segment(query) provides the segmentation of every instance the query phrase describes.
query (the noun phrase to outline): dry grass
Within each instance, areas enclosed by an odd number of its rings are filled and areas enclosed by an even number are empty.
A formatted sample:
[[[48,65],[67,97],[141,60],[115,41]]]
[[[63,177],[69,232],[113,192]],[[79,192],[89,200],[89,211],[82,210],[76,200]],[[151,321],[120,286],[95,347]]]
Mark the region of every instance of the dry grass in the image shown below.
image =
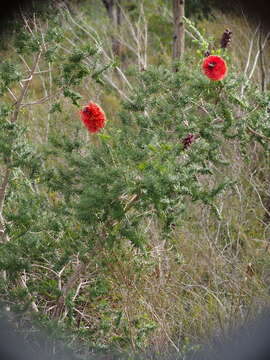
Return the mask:
[[[219,206],[222,210],[222,220],[218,220],[205,206],[190,204],[188,212],[180,227],[176,229],[172,239],[166,241],[159,236],[158,225],[150,218],[146,226],[149,242],[145,256],[133,248],[127,243],[114,251],[107,251],[102,248],[96,249],[102,270],[104,279],[109,282],[110,291],[99,298],[88,300],[85,312],[98,320],[97,328],[105,317],[110,324],[110,329],[103,338],[104,342],[114,343],[121,346],[131,345],[134,350],[139,346],[149,346],[160,352],[173,348],[179,350],[185,343],[198,341],[199,338],[208,338],[212,333],[225,335],[231,329],[250,318],[269,302],[269,262],[270,258],[269,241],[269,223],[265,222],[265,209],[258,198],[267,190],[263,177],[254,175],[254,162],[248,164],[243,161],[235,148],[228,146],[232,157],[239,156],[226,170],[226,174],[237,180],[237,184],[228,192],[219,198]],[[150,336],[141,336],[148,326],[155,324]],[[115,326],[115,317],[118,312],[122,312],[120,325]],[[99,308],[100,303],[106,304],[105,308]],[[96,336],[102,336],[98,329]],[[258,173],[266,171],[262,167]],[[250,152],[255,153],[252,146]]]

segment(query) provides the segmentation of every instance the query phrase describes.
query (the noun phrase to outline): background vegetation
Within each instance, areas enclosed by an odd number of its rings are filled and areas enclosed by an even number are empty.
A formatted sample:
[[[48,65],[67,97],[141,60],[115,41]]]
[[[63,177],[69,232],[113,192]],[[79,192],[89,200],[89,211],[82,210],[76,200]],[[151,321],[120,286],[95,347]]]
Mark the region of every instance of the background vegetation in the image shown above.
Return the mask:
[[[185,53],[177,72],[172,72],[172,7],[164,1],[144,1],[137,2],[123,1],[121,5],[121,24],[113,24],[102,1],[85,1],[53,4],[47,10],[37,9],[34,16],[24,13],[18,27],[11,27],[1,44],[0,83],[1,98],[0,117],[0,152],[1,168],[0,208],[1,212],[0,281],[1,299],[6,310],[17,311],[19,322],[25,323],[31,318],[54,334],[65,329],[65,341],[80,354],[90,348],[106,350],[114,348],[122,352],[155,352],[176,351],[180,355],[209,334],[226,334],[228,330],[251,317],[269,302],[269,142],[270,138],[269,111],[268,37],[257,24],[250,24],[244,16],[228,15],[207,9],[208,3],[195,13],[196,1],[187,10],[186,33]],[[99,134],[89,134],[80,121],[79,110],[91,100],[99,104],[107,115],[107,125]],[[212,82],[201,73],[201,65],[206,49],[223,56],[228,64],[228,75],[223,82]],[[230,48],[220,50],[220,39],[224,30],[229,27],[234,33]],[[183,141],[190,133],[195,135],[194,141],[186,148]],[[112,44],[117,44],[117,54]]]

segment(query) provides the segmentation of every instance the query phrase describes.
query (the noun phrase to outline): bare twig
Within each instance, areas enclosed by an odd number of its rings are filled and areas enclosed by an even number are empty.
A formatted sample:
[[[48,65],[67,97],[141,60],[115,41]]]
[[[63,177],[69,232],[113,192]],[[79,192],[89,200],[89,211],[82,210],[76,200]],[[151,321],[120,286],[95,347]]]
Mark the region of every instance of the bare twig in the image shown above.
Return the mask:
[[[46,102],[57,95],[61,93],[63,89],[61,87],[61,89],[52,94],[45,96],[42,98],[33,102],[21,104],[21,108],[28,106],[30,106],[44,103]]]
[[[38,264],[33,264],[30,266],[40,268],[45,270],[49,270],[48,271],[53,273],[58,279],[59,277],[59,273],[58,273],[52,269],[46,266]]]
[[[179,354],[180,350],[176,345],[172,339],[169,335],[164,325],[164,321],[162,321],[151,306],[151,305],[146,302],[143,300],[144,305],[147,307],[155,318],[158,323],[159,323],[163,330],[165,335],[174,348]]]
[[[254,60],[253,66],[248,77],[248,81],[250,80],[254,73],[255,69],[257,65],[258,59],[260,54],[263,50],[266,45],[267,42],[270,36],[270,31],[266,36],[264,41],[261,45],[261,49],[258,50]]]
[[[262,53],[265,47],[270,36],[270,32],[267,34],[263,42],[260,43],[259,48],[255,56],[252,68],[251,69],[249,75],[247,75],[247,73],[250,63],[251,54],[253,47],[254,40],[257,33],[261,26],[261,24],[259,24],[256,29],[252,38],[250,42],[250,44],[247,62],[244,71],[244,76],[248,76],[247,77],[246,81],[242,84],[240,94],[240,98],[242,98],[245,90],[255,71],[259,57]]]
[[[264,135],[257,132],[251,128],[252,127],[247,126],[247,130],[251,133],[265,140],[270,141],[270,138]]]
[[[24,274],[25,275],[21,275],[18,280],[18,284],[23,288],[25,289],[27,293],[27,297],[30,301],[31,303],[31,307],[34,312],[39,312],[38,308],[36,304],[32,299],[32,297],[30,293],[26,284],[26,275]]]
[[[246,65],[244,70],[244,74],[245,76],[247,72],[250,64],[250,60],[252,51],[255,38],[260,27],[260,23],[256,28],[252,38],[251,37],[249,48],[247,60]]]
[[[30,68],[25,60],[22,55],[19,54],[19,57],[22,61],[26,67],[29,72],[31,72],[31,68]]]
[[[102,52],[106,59],[112,61],[112,59],[106,52],[103,47],[100,46],[100,40],[97,40],[98,37],[96,31],[91,28],[89,24],[85,24],[81,19],[81,23],[88,27],[94,32],[95,36],[90,32],[87,28],[76,22],[70,13],[68,9],[65,9],[72,23],[91,38],[100,49],[101,53]],[[123,93],[123,91],[118,91],[120,90],[119,88],[112,79],[107,76],[106,77],[103,75],[106,81],[116,89],[120,95],[126,99],[126,100],[131,101],[128,97],[128,96]],[[132,86],[122,71],[117,65],[115,68],[121,76],[125,84],[131,89],[133,88]],[[76,47],[76,44],[72,43],[74,44],[72,45]]]
[[[21,107],[22,102],[27,92],[29,85],[37,66],[41,56],[41,52],[40,50],[37,54],[32,67],[29,77],[25,82],[22,89],[21,93],[16,103],[15,104],[15,109],[12,116],[11,121],[12,122],[16,122],[16,121],[18,117],[19,111]]]
[[[259,56],[259,60],[261,75],[261,89],[263,93],[265,90],[265,67],[263,53],[263,49],[262,36],[263,34],[262,27],[261,25],[259,36],[259,52],[260,50]]]
[[[7,89],[9,93],[13,99],[13,101],[14,99],[16,103],[18,100],[14,93],[12,92],[10,88],[7,88]]]
[[[74,286],[80,278],[82,274],[86,268],[86,264],[79,261],[78,262],[75,270],[73,273],[68,279],[66,283],[62,288],[62,293],[58,300],[57,305],[54,310],[54,312],[53,316],[57,318],[59,318],[61,314],[65,308],[65,304],[66,298],[69,292]]]
[[[7,185],[8,185],[9,176],[11,171],[9,168],[6,168],[2,184],[0,188],[0,214],[2,214],[5,198]]]

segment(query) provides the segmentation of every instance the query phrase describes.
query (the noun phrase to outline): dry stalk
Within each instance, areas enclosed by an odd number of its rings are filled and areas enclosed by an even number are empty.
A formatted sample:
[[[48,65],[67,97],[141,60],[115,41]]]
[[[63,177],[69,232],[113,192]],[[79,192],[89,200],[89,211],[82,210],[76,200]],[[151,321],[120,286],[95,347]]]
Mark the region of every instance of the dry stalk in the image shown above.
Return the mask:
[[[261,138],[262,139],[269,141],[270,141],[270,138],[264,135],[257,132],[251,128],[252,127],[247,126],[247,130],[251,133]]]
[[[35,301],[32,300],[32,297],[28,289],[26,282],[26,275],[24,274],[25,275],[21,275],[18,280],[18,285],[19,285],[24,289],[26,290],[27,295],[27,299],[30,301],[32,310],[35,312],[37,312],[39,311],[37,306],[35,302]]]
[[[250,65],[251,54],[252,52],[254,41],[258,32],[261,28],[261,24],[259,24],[256,29],[253,36],[250,41],[248,56],[246,64],[244,71],[244,76],[246,77],[246,81],[242,84],[240,92],[240,98],[242,98],[244,94],[244,92],[254,73],[257,66],[258,60],[261,55],[262,57],[263,51],[264,49],[270,36],[270,32],[268,32],[263,42],[262,39],[262,35],[260,32],[259,37],[259,48],[255,56],[253,64],[249,74],[247,76],[248,69]]]
[[[164,320],[163,322],[154,310],[151,305],[143,300],[142,301],[142,302],[149,310],[161,327],[166,337],[171,344],[178,353],[180,352],[180,350],[176,345],[172,339],[169,335],[164,324]]]
[[[265,70],[265,66],[263,54],[263,47],[262,36],[263,34],[262,27],[260,28],[259,39],[259,47],[260,53],[259,57],[260,63],[261,81],[261,89],[263,93],[265,90],[265,85],[266,77]]]
[[[58,301],[54,310],[53,316],[59,319],[64,310],[64,317],[62,318],[66,318],[67,312],[65,304],[67,296],[70,291],[80,279],[87,266],[85,263],[81,262],[78,259],[77,265],[73,273],[68,279],[65,285],[63,286],[61,291],[62,293],[58,300]],[[83,283],[81,280],[77,288],[74,299],[78,296],[81,287]]]
[[[65,12],[67,13],[69,18],[73,24],[91,38],[94,42],[99,48],[101,52],[104,56],[104,58],[111,62],[113,61],[113,58],[110,56],[108,54],[104,49],[104,48],[100,46],[100,42],[99,37],[94,29],[92,29],[90,25],[85,23],[82,18],[80,20],[81,24],[75,21],[70,12],[67,8],[65,8]],[[130,102],[131,102],[130,98],[125,94],[115,82],[112,78],[107,75],[103,74],[104,79],[118,92],[121,97]],[[122,71],[119,67],[120,66],[116,66],[115,68],[119,74],[122,79],[124,84],[126,84],[130,89],[134,88],[132,86]],[[68,41],[76,48],[76,44],[75,44],[69,39]],[[74,36],[75,33],[70,26],[69,28]],[[89,65],[89,62],[85,61],[86,64]],[[62,14],[64,17],[64,13],[62,9]],[[86,25],[84,26],[80,25],[82,24]]]

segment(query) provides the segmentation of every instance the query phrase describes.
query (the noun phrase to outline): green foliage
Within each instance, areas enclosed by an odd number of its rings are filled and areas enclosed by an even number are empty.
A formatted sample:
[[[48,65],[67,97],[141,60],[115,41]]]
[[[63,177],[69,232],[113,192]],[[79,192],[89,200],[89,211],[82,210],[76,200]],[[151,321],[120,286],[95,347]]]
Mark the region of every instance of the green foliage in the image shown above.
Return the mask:
[[[219,214],[214,199],[234,182],[229,179],[218,179],[215,168],[229,165],[224,156],[224,146],[226,139],[249,143],[246,129],[248,125],[254,127],[254,119],[257,119],[256,127],[264,122],[265,108],[254,109],[254,98],[237,100],[237,82],[229,77],[222,86],[218,83],[212,85],[198,72],[194,75],[194,70],[182,65],[181,70],[175,74],[162,67],[152,67],[137,76],[138,84],[133,94],[131,103],[127,102],[120,116],[123,122],[121,130],[108,129],[109,138],[101,137],[102,141],[100,146],[94,149],[86,159],[86,176],[83,182],[83,189],[78,206],[79,218],[91,226],[97,238],[106,238],[109,243],[126,237],[136,246],[141,246],[146,241],[140,234],[140,228],[145,218],[156,216],[164,234],[169,234],[172,224],[179,222],[180,216],[189,201],[200,201],[212,207],[214,213]],[[185,150],[182,141],[190,133],[197,135],[197,139]],[[241,122],[236,120],[235,114],[240,107],[242,112]],[[211,176],[217,180],[213,181],[206,180]],[[260,131],[265,133],[261,126]]]
[[[44,146],[30,138],[29,128],[24,125],[22,120],[32,103],[43,104],[52,99],[55,101],[48,110],[48,119],[62,112],[64,97],[71,99],[72,104],[79,106],[78,101],[83,97],[74,87],[79,85],[86,77],[97,76],[102,77],[103,70],[109,66],[99,61],[99,46],[90,44],[78,46],[75,52],[68,57],[64,56],[62,46],[65,42],[57,15],[52,19],[48,19],[46,27],[34,18],[35,26],[31,29],[32,23],[17,28],[10,42],[10,47],[14,46],[12,60],[2,62],[0,68],[0,94],[2,101],[0,112],[0,152],[1,182],[4,181],[4,172],[9,170],[7,186],[3,185],[4,193],[4,208],[1,214],[1,225],[5,230],[5,236],[12,241],[1,241],[0,269],[8,273],[8,280],[4,288],[5,298],[10,298],[12,289],[23,272],[31,272],[33,264],[44,265],[44,258],[51,259],[54,269],[58,271],[74,258],[74,254],[79,253],[82,257],[88,247],[88,243],[80,244],[81,240],[87,236],[87,231],[81,228],[75,218],[73,222],[73,209],[70,203],[71,194],[75,194],[73,189],[63,186],[63,177],[72,183],[72,171],[68,174],[62,169],[59,161],[59,169],[50,163],[53,156],[64,159],[67,154],[78,151],[81,145],[77,138],[68,138],[63,141],[59,138],[55,139],[52,131],[48,134],[49,140]],[[50,288],[52,298],[57,300],[61,293],[48,278],[34,286],[30,284],[34,291],[38,291],[45,298]],[[48,86],[52,92],[39,100],[38,77],[44,89]],[[66,194],[63,198],[56,192],[60,190]],[[29,295],[25,300],[29,306]],[[23,301],[21,295],[17,301]],[[73,305],[71,300],[68,308]],[[41,117],[38,113],[37,120]],[[13,101],[17,95],[17,101]]]
[[[7,60],[8,61],[3,61],[0,65],[0,96],[4,94],[8,87],[9,86],[13,83],[19,80],[21,75],[20,74],[16,66],[9,61]]]
[[[33,35],[33,33],[31,33],[26,29],[21,29],[21,28],[17,30],[16,36],[14,40],[14,45],[16,48],[18,52],[18,54],[30,54],[39,50],[41,38],[37,33]]]

